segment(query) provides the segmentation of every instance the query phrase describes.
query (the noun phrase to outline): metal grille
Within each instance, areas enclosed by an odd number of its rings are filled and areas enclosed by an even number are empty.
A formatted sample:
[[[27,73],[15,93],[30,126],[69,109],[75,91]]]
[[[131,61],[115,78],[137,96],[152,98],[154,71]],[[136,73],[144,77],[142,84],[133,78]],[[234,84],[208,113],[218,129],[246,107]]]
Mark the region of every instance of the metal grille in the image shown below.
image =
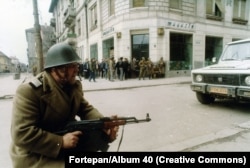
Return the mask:
[[[232,85],[236,86],[240,85],[240,79],[239,75],[223,74],[207,74],[205,75],[204,76],[204,83],[214,84],[223,85]]]

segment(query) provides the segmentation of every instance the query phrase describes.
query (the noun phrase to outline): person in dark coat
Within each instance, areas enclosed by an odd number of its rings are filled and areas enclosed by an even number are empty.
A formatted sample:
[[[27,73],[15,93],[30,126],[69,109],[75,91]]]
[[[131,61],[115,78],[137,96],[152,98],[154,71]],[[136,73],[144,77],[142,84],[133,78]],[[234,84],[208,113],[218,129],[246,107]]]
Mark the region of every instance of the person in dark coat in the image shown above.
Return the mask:
[[[83,64],[83,70],[85,79],[88,79],[89,78],[90,70],[90,63],[88,59],[89,58],[86,58],[84,63]]]
[[[92,78],[94,82],[96,82],[95,77],[96,77],[97,67],[98,66],[97,62],[95,58],[92,58],[89,65],[90,65],[89,72],[90,70],[89,80],[91,82]]]
[[[127,58],[124,58],[123,64],[124,78],[125,80],[129,78],[130,74],[130,63],[129,63]]]

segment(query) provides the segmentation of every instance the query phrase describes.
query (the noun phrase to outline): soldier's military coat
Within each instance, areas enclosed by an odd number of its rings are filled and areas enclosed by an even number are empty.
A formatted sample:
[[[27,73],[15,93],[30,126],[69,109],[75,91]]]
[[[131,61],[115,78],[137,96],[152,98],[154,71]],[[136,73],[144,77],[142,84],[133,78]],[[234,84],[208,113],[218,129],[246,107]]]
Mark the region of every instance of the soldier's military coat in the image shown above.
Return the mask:
[[[11,129],[12,142],[11,144],[10,155],[13,163],[13,167],[24,168],[44,168],[42,167],[51,168],[49,167],[57,168],[64,167],[64,160],[59,157],[62,146],[62,137],[53,133],[53,132],[61,130],[69,121],[75,120],[75,116],[77,115],[82,119],[93,119],[102,117],[102,115],[91,105],[84,99],[82,87],[80,81],[77,81],[71,90],[67,88],[63,88],[54,81],[48,72],[43,72],[30,81],[22,84],[18,87],[16,93],[13,103],[13,107]]]

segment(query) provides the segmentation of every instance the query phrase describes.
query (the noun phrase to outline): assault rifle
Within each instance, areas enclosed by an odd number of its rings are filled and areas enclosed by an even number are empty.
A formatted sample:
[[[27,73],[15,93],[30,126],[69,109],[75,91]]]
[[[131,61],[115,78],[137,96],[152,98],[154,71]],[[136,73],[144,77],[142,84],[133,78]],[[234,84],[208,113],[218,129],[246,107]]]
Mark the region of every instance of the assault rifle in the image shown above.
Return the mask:
[[[109,142],[107,136],[104,132],[103,129],[108,129],[113,127],[122,125],[138,123],[147,122],[151,121],[151,117],[150,119],[148,112],[145,119],[138,119],[135,117],[116,117],[118,118],[104,117],[99,119],[87,120],[73,121],[68,123],[63,130],[56,132],[55,133],[59,135],[63,135],[70,132],[78,131],[82,131],[84,137],[80,139],[80,143],[77,143],[81,146],[76,148],[80,151],[99,151],[99,150],[103,151],[107,151]],[[121,139],[119,145],[120,146],[122,140],[123,132],[122,133]],[[119,146],[118,149],[119,151]]]

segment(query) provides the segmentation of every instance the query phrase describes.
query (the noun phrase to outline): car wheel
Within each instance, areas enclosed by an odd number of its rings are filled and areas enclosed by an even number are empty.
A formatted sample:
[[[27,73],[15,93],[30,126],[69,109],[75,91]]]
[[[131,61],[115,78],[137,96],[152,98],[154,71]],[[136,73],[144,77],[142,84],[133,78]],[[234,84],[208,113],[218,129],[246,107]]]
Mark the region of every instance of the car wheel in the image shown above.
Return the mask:
[[[214,102],[215,100],[216,99],[208,94],[204,94],[199,92],[196,92],[196,96],[199,102],[203,104],[210,104]]]

